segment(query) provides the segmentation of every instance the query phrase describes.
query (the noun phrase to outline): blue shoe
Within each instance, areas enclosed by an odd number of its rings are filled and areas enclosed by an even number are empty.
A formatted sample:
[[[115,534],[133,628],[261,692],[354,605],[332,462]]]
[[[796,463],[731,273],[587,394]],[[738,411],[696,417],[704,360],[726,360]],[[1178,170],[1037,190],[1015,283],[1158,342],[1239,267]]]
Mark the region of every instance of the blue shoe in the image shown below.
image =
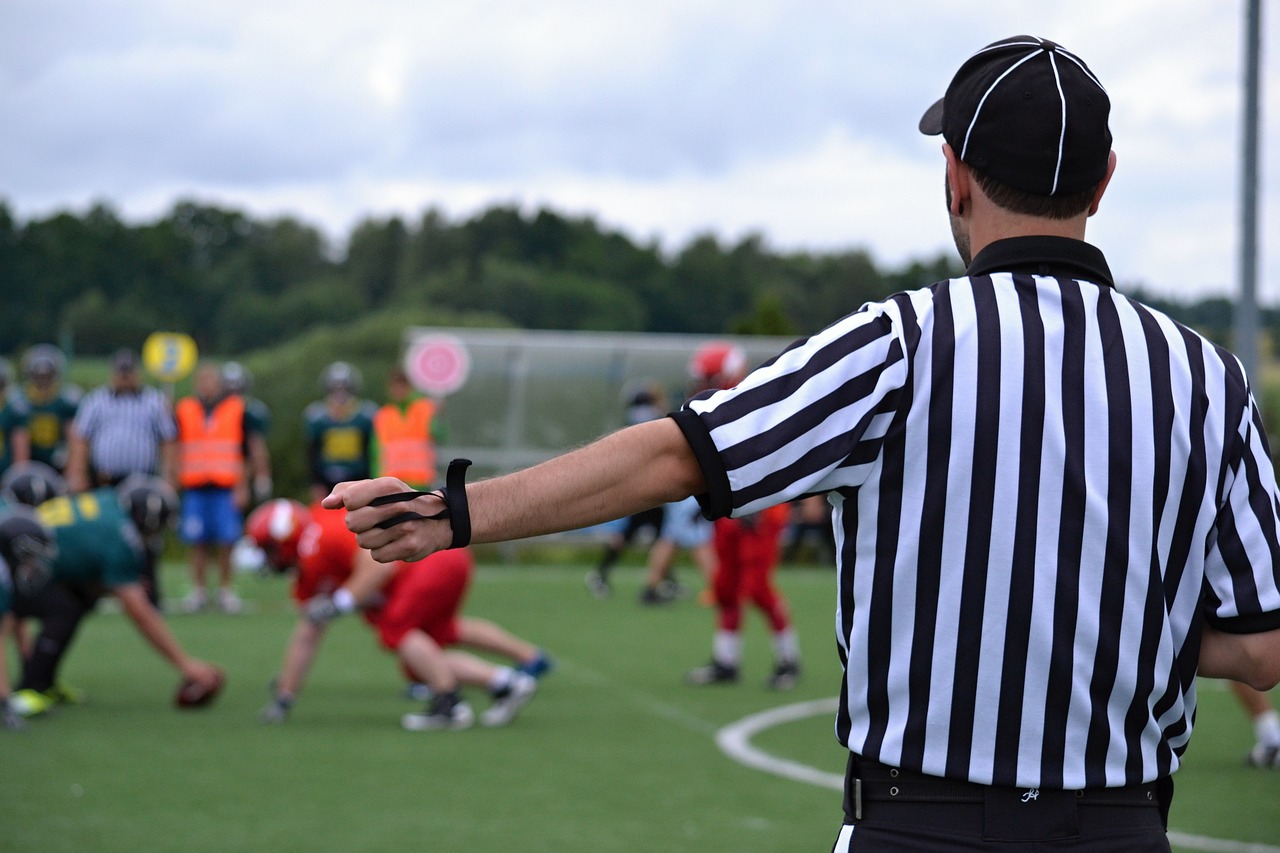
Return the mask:
[[[540,650],[534,659],[518,666],[516,670],[538,679],[553,670],[554,666],[554,662],[545,652]]]

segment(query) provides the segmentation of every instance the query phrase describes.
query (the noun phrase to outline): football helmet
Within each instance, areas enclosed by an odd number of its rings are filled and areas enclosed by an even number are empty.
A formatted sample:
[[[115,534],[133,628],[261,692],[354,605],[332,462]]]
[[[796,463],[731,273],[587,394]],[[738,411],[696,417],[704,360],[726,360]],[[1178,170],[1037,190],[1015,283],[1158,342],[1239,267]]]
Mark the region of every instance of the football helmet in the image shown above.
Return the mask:
[[[248,392],[252,384],[252,375],[241,363],[234,361],[228,361],[221,367],[222,378],[225,390],[230,394],[242,395]]]
[[[311,515],[305,506],[296,500],[277,498],[264,503],[252,511],[246,521],[245,532],[249,537],[265,554],[268,567],[277,572],[283,572],[297,565],[299,544],[304,530],[311,522]]]
[[[52,498],[65,494],[67,490],[64,478],[49,465],[34,460],[12,464],[0,478],[0,496],[14,503],[34,507]]]
[[[119,502],[144,538],[150,538],[160,533],[171,524],[178,512],[179,502],[176,492],[165,480],[155,476],[136,474],[128,477],[116,487]]]
[[[63,374],[66,364],[66,358],[63,352],[57,347],[51,344],[44,343],[32,346],[23,356],[21,363],[21,369],[23,377],[28,380],[49,380],[58,378]]]
[[[55,539],[50,529],[40,522],[33,510],[25,506],[12,506],[0,513],[0,557],[9,568],[16,586],[21,590],[29,592],[35,590],[48,579],[57,550]]]
[[[690,379],[700,390],[711,389],[726,389],[737,385],[747,374],[747,357],[745,351],[738,345],[723,341],[710,341],[699,346],[692,355],[688,367]]]
[[[344,361],[336,361],[327,366],[322,374],[321,381],[326,392],[331,392],[337,390],[344,390],[353,395],[359,393],[362,383],[362,378],[359,370],[349,363]]]

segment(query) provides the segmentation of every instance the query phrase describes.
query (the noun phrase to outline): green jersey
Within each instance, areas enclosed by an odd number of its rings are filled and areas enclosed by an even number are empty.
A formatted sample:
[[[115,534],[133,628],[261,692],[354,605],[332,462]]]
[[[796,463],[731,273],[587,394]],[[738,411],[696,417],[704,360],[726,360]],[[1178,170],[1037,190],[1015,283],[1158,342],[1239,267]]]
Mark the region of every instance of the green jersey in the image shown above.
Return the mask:
[[[36,510],[39,519],[53,530],[57,547],[57,554],[51,566],[53,578],[57,580],[101,585],[110,588],[138,581],[146,560],[145,546],[132,521],[120,505],[114,489],[104,488],[93,491],[55,498],[40,505]]]
[[[24,390],[24,397],[28,411],[28,427],[32,460],[42,462],[61,472],[65,468],[67,435],[68,426],[75,418],[81,395],[80,389],[74,386],[65,386],[54,389],[52,393],[44,394],[29,384]]]
[[[371,402],[355,399],[346,410],[335,417],[323,400],[313,403],[304,412],[309,464],[312,482],[330,487],[344,481],[365,479],[371,477],[371,462],[373,427],[376,410]]]

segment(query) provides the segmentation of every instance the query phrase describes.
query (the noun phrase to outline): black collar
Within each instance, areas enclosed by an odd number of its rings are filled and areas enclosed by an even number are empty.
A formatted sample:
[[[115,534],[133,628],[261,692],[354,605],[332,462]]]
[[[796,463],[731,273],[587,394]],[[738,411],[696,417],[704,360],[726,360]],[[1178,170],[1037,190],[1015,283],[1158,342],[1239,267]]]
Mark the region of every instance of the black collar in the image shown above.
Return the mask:
[[[996,272],[1020,273],[1078,279],[1114,288],[1114,281],[1102,252],[1092,245],[1076,239],[1053,236],[1028,236],[998,240],[984,247],[972,261],[966,271],[969,276],[985,275]]]

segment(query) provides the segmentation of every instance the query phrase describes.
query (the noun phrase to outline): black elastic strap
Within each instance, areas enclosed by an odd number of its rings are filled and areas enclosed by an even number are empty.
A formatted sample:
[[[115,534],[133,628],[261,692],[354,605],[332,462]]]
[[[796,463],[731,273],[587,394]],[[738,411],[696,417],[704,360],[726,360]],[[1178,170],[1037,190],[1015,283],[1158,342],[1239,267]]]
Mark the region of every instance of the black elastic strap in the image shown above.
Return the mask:
[[[379,522],[376,527],[380,529],[386,529],[407,521],[449,519],[453,536],[449,549],[468,546],[471,538],[471,527],[465,485],[465,470],[473,463],[468,459],[454,459],[449,464],[446,475],[446,484],[444,488],[433,492],[413,491],[400,492],[379,496],[370,501],[370,506],[378,506],[407,501],[428,495],[438,497],[444,504],[444,509],[430,516],[411,511],[406,511]]]

